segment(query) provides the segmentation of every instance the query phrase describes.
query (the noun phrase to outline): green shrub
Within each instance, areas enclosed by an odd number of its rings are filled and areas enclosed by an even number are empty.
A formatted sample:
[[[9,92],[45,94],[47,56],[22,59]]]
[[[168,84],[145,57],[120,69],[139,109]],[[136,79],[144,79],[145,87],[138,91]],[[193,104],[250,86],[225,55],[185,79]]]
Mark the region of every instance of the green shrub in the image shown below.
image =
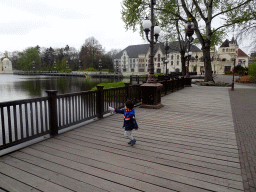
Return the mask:
[[[162,75],[164,75],[164,73],[154,73],[155,76]]]
[[[232,71],[226,71],[225,74],[228,75],[232,74]]]
[[[244,74],[245,70],[246,70],[243,66],[239,65],[236,65],[234,69],[234,72],[240,74]]]
[[[125,86],[124,82],[118,82],[114,83],[101,83],[97,85],[103,85],[104,87],[104,89],[112,88],[116,87],[120,87]],[[91,89],[93,90],[97,90],[97,87],[96,86]]]
[[[250,64],[248,68],[248,74],[255,78],[256,78],[256,63],[254,64]]]
[[[91,67],[89,68],[87,68],[82,71],[98,71],[98,70]]]

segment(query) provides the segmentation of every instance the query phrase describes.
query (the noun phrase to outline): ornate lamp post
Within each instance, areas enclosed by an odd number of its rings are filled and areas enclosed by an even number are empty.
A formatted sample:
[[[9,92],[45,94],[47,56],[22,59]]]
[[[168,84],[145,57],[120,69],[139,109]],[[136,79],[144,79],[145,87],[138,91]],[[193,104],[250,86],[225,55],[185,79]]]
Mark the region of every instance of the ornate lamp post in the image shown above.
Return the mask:
[[[169,49],[169,46],[168,41],[166,41],[165,46],[165,52],[166,56],[165,60],[166,68],[166,77],[168,75],[167,68],[168,59],[167,58],[167,53]]]
[[[190,77],[189,74],[189,63],[192,53],[190,50],[189,52],[185,53],[185,56],[187,60],[187,63],[186,68],[187,66],[186,73],[186,77]]]
[[[99,67],[98,65],[100,73],[101,75],[101,70],[102,66],[101,59],[99,59]]]
[[[33,61],[32,63],[34,74],[35,72],[35,61]]]
[[[186,30],[186,35],[188,43],[188,53],[187,53],[186,52],[185,57],[186,55],[187,54],[188,61],[187,63],[188,67],[186,73],[187,71],[186,76],[187,77],[189,77],[189,61],[190,57],[192,54],[192,52],[190,52],[190,46],[192,41],[194,40],[192,36],[194,33],[194,24],[191,20],[191,18],[189,18],[187,23]]]
[[[56,61],[54,61],[54,69],[56,73]]]
[[[234,79],[235,67],[236,59],[236,55],[234,55],[233,59],[234,63],[232,64],[234,64],[233,69],[233,76],[232,80],[231,91],[234,91]]]
[[[150,56],[149,65],[150,69],[149,76],[146,83],[145,83],[141,85],[142,93],[142,105],[139,107],[152,108],[159,108],[163,106],[161,103],[161,88],[163,85],[159,83],[157,83],[154,74],[154,45],[157,41],[159,36],[160,31],[160,27],[156,25],[154,25],[154,5],[156,4],[156,0],[151,0],[150,8],[151,10],[151,21],[146,17],[142,24],[146,37],[150,44]],[[149,36],[149,31],[150,33],[150,39]]]
[[[118,67],[119,69],[119,65],[120,64],[116,63],[116,74],[118,74],[118,69],[119,71]]]
[[[79,69],[81,69],[82,65],[82,61],[80,59],[79,61]]]
[[[66,68],[68,69],[69,68],[68,59],[66,62]]]

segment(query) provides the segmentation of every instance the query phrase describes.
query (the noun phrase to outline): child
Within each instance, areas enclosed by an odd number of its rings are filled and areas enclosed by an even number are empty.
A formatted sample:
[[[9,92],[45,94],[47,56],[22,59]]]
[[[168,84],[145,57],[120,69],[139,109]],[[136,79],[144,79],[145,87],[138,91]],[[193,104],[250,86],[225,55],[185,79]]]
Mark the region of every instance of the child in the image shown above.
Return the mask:
[[[131,101],[127,101],[125,104],[125,109],[119,110],[121,109],[116,109],[112,108],[111,110],[113,113],[113,111],[117,113],[123,113],[124,115],[124,121],[123,128],[125,129],[124,136],[130,139],[131,140],[127,143],[130,144],[131,144],[132,147],[136,142],[136,140],[132,135],[132,131],[133,129],[138,130],[138,126],[136,121],[135,118],[135,114],[134,105]]]

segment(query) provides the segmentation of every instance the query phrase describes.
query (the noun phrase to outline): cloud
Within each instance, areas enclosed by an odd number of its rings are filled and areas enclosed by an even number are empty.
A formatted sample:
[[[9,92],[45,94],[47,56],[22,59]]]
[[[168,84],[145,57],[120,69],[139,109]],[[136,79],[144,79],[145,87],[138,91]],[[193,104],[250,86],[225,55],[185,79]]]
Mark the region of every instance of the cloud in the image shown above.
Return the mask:
[[[31,30],[37,29],[42,27],[46,27],[49,26],[49,23],[46,22],[41,20],[40,21],[36,20],[28,20],[24,21],[16,21],[4,22],[0,23],[0,34],[3,35],[24,35],[28,34]]]

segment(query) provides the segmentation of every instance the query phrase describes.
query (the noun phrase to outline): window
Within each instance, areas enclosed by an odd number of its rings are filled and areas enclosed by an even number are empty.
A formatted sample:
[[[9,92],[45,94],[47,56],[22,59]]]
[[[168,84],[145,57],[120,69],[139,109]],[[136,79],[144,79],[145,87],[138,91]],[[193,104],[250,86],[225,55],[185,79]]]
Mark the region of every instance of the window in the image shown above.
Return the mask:
[[[135,68],[135,64],[133,64],[133,68]]]
[[[134,72],[134,69],[131,69],[131,72]]]
[[[141,67],[141,64],[139,64],[139,67]]]
[[[130,68],[132,68],[132,64],[130,64]]]
[[[222,49],[222,52],[225,52],[225,49]]]
[[[130,59],[130,63],[132,63],[132,59]]]
[[[145,64],[142,64],[143,69],[145,66]]]
[[[157,58],[154,58],[154,61],[157,61]]]
[[[177,55],[177,60],[179,60],[179,55]]]
[[[133,59],[134,64],[135,63],[135,59]]]
[[[177,61],[177,65],[179,65],[179,61]]]
[[[173,55],[171,55],[171,60],[173,60]]]
[[[158,63],[160,60],[160,54],[158,54]]]
[[[160,67],[160,63],[159,62],[157,66]]]
[[[173,65],[173,61],[171,61],[171,65]]]

